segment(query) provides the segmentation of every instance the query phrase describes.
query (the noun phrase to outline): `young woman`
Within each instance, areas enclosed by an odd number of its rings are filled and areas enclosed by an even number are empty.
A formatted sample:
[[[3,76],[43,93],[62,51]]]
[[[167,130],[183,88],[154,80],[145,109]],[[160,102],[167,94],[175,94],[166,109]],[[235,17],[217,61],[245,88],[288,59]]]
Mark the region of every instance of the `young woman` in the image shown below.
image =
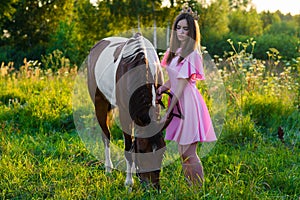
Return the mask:
[[[188,182],[201,186],[204,180],[203,168],[200,160],[197,154],[197,146],[198,142],[209,142],[217,140],[209,113],[206,105],[196,86],[196,81],[205,79],[204,74],[202,58],[198,50],[200,46],[200,32],[195,13],[189,8],[184,10],[178,15],[173,23],[169,49],[166,52],[160,64],[167,69],[169,80],[157,90],[158,98],[161,98],[160,94],[164,91],[170,90],[173,95],[166,114],[161,121],[165,121],[170,115],[171,110],[174,108],[174,113],[178,113],[176,104],[178,103],[182,113],[183,117],[181,118],[174,117],[166,130],[166,140],[172,140],[178,142],[178,150],[182,160],[182,166],[184,174]]]

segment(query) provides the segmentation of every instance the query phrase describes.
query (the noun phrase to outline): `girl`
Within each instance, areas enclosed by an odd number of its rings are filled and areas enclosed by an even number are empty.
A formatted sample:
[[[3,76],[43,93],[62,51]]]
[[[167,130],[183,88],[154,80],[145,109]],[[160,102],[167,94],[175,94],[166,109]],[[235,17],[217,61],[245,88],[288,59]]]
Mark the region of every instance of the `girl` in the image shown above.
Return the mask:
[[[176,104],[178,103],[182,113],[183,117],[181,118],[174,117],[166,130],[166,140],[172,140],[178,142],[178,150],[182,160],[182,166],[184,174],[188,182],[201,186],[204,180],[203,168],[200,160],[197,154],[197,142],[209,142],[217,140],[207,107],[203,99],[196,86],[196,81],[205,79],[204,74],[202,58],[197,49],[200,45],[200,33],[197,21],[197,15],[188,7],[178,15],[173,23],[169,49],[166,52],[160,64],[167,69],[169,79],[164,85],[158,88],[157,92],[159,99],[162,92],[170,89],[173,97],[169,103],[169,107],[166,114],[162,119],[162,123],[167,118],[174,107],[174,113],[178,113]]]

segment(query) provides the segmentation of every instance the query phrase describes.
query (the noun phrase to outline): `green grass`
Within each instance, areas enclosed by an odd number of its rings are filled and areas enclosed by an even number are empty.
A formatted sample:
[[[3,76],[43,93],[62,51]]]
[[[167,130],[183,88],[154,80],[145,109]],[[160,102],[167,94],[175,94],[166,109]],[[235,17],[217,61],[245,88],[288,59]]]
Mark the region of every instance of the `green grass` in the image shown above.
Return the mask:
[[[31,70],[27,69],[17,75],[13,73],[0,77],[0,199],[7,199],[171,199],[273,199],[300,199],[300,133],[299,110],[295,109],[295,104],[298,100],[293,91],[283,94],[288,96],[289,102],[283,103],[279,97],[266,98],[259,89],[240,93],[236,91],[228,91],[228,107],[222,134],[213,150],[202,159],[205,173],[205,184],[201,189],[187,186],[183,176],[179,160],[163,168],[161,174],[161,193],[151,189],[145,190],[134,176],[136,183],[131,191],[124,187],[125,172],[115,170],[107,176],[103,163],[98,161],[86,148],[77,133],[72,118],[72,93],[76,72],[53,74],[44,72],[37,76],[32,75],[27,77],[23,74]],[[277,138],[277,126],[282,126],[285,133],[285,144]],[[226,79],[226,86],[237,82]],[[234,93],[236,98],[230,98]],[[242,94],[242,100],[237,97]]]

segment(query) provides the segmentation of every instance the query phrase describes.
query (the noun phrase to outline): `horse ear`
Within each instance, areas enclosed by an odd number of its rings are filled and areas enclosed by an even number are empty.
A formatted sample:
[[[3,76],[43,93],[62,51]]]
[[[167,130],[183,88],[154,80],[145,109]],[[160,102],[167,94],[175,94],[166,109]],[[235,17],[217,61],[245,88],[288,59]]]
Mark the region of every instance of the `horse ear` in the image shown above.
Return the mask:
[[[136,34],[135,32],[134,38],[137,38],[143,35],[139,32],[137,32]]]

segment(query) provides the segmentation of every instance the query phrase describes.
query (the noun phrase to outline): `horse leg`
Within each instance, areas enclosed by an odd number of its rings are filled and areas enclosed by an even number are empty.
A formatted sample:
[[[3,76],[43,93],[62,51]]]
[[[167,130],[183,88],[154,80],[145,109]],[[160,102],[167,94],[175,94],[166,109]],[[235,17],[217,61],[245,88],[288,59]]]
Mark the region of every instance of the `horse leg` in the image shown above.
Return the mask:
[[[107,125],[107,115],[110,110],[110,106],[111,107],[109,103],[104,97],[98,89],[97,89],[95,97],[95,110],[97,119],[100,126],[103,132],[102,137],[102,141],[104,142],[105,152],[105,165],[106,173],[111,173],[113,166],[111,159],[110,152],[110,133],[109,129]]]
[[[125,186],[132,186],[134,183],[133,176],[132,178],[133,170],[133,166],[132,149],[132,139],[131,135],[127,134],[128,133],[123,132],[124,138],[125,148],[124,152],[125,156],[127,170],[126,171],[126,175]]]

